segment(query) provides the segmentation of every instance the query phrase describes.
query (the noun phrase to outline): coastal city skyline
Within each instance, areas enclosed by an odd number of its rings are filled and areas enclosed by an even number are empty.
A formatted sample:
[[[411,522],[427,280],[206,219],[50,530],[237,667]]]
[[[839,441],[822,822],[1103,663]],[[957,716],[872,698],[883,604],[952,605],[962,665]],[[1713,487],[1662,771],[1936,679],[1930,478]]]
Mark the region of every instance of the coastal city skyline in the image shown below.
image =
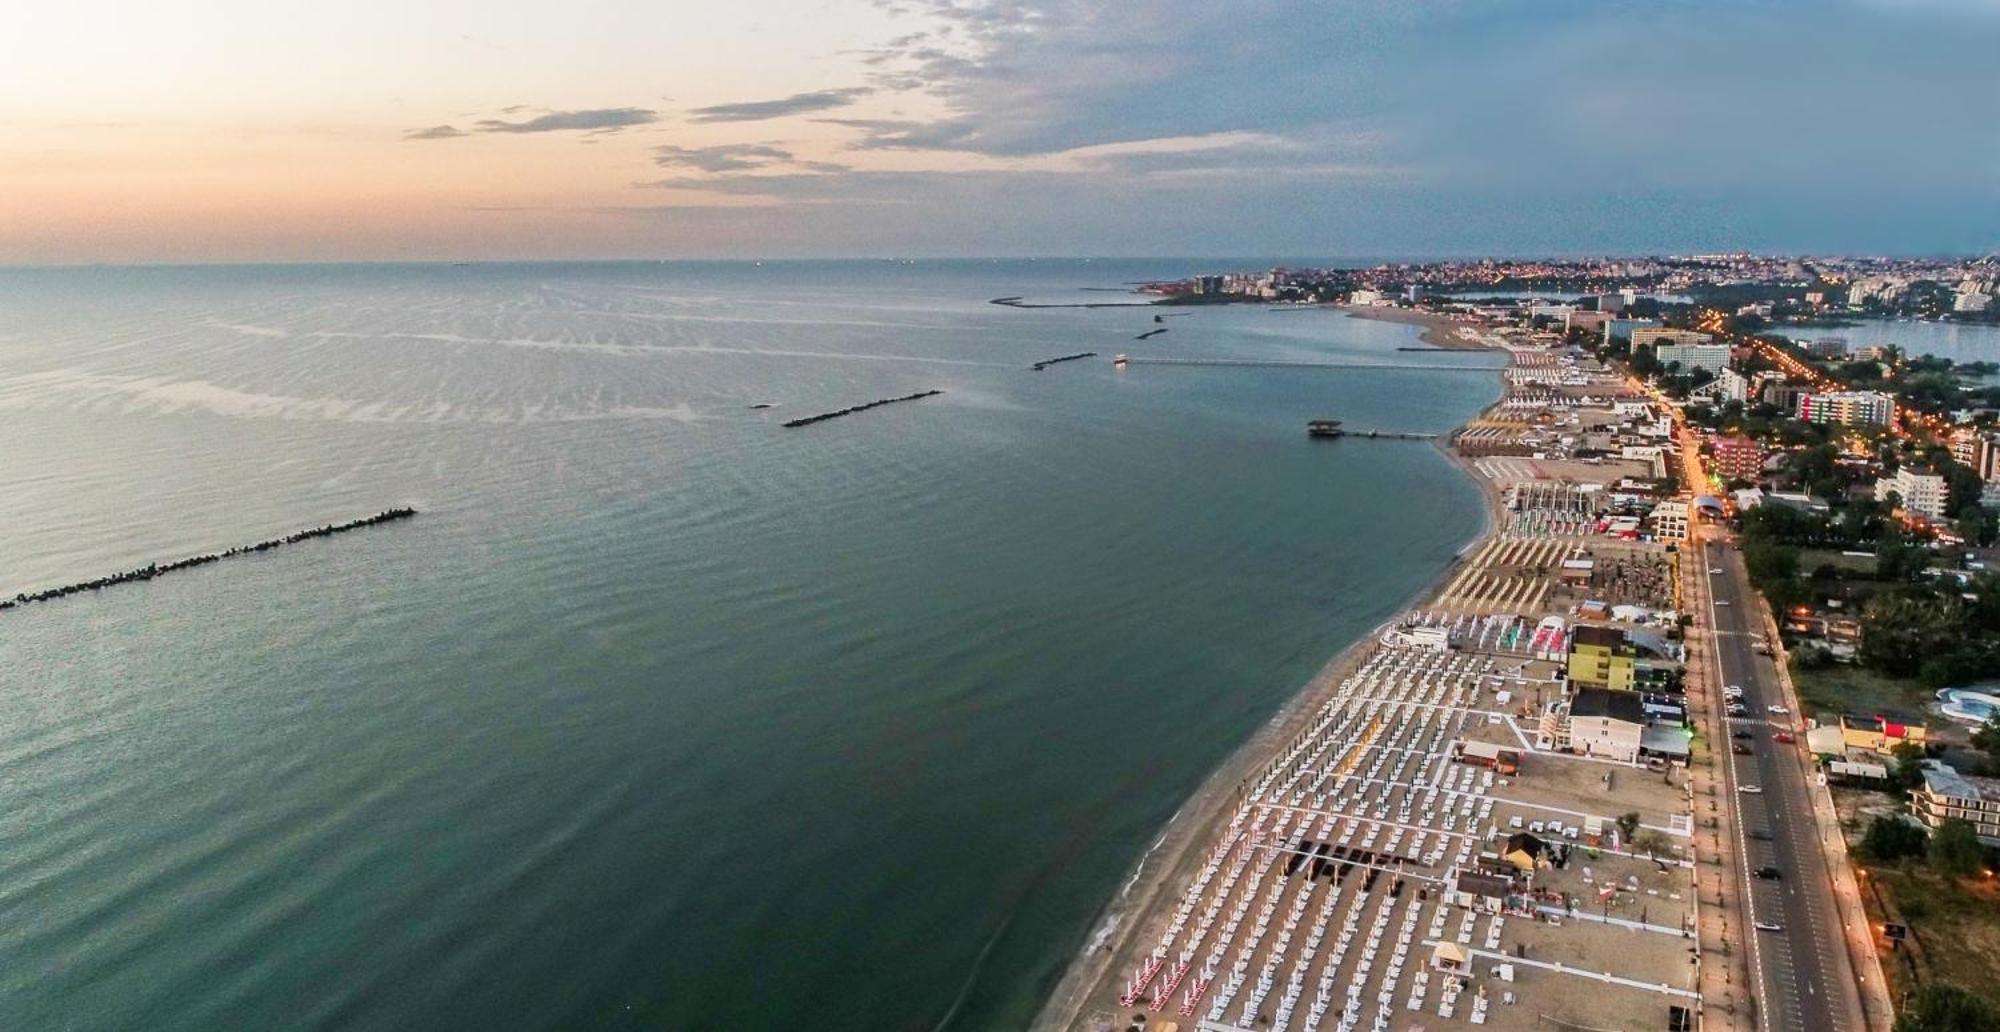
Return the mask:
[[[1086,255],[1416,255],[1678,253],[1744,248],[1780,253],[1984,253],[2000,235],[2000,145],[1980,127],[1999,88],[2000,11],[1984,3],[1501,4],[1472,9],[1379,3],[1259,5],[1246,11],[1193,3],[1106,5],[1067,2],[778,3],[704,10],[606,0],[573,5],[205,4],[190,8],[99,0],[26,10],[0,88],[13,99],[0,145],[0,180],[15,202],[0,227],[0,263],[314,260]]]

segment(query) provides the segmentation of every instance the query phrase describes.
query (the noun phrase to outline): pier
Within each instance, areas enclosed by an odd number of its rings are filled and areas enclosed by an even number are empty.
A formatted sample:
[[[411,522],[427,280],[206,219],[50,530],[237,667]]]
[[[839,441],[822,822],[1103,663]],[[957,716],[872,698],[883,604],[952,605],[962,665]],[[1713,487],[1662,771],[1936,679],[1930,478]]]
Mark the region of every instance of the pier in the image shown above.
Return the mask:
[[[1403,363],[1326,362],[1309,362],[1245,359],[1132,358],[1128,364],[1156,366],[1325,369],[1340,369],[1406,371],[1410,370],[1489,374],[1504,372],[1504,366],[1467,366]]]
[[[938,389],[932,389],[903,396],[878,400],[846,408],[791,420],[781,424],[785,428],[799,428],[884,406],[901,402],[913,401],[939,395],[945,392]]]
[[[1089,358],[1097,356],[1095,352],[1086,352],[1060,356],[1032,363],[1031,369],[1038,372],[1056,364]]]
[[[146,581],[168,573],[200,566],[239,556],[269,551],[283,546],[412,517],[418,512],[413,508],[400,506],[344,523],[326,525],[247,545],[199,555],[165,563],[156,563],[94,579],[33,592],[24,592],[0,601],[0,611],[35,602],[51,601],[87,591],[93,591],[119,584]]]
[[[1150,307],[1160,303],[1153,301],[1103,302],[1071,303],[1034,303],[1025,301],[1021,296],[1008,296],[990,299],[988,303],[996,305],[1021,309],[1084,309]]]
[[[1435,433],[1388,431],[1373,429],[1352,429],[1344,427],[1340,420],[1326,419],[1315,419],[1307,422],[1307,432],[1310,437],[1334,439],[1353,437],[1380,440],[1436,440],[1440,435]]]

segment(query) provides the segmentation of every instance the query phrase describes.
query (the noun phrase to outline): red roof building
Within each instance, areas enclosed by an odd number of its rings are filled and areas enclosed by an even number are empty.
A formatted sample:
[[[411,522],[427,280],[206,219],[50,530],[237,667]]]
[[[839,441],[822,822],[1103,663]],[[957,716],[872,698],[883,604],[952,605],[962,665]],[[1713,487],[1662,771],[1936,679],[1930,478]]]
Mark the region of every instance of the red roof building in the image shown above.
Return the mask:
[[[1755,482],[1761,474],[1765,453],[1763,446],[1750,438],[1741,436],[1725,436],[1713,439],[1712,448],[1716,470],[1726,480],[1742,480]]]

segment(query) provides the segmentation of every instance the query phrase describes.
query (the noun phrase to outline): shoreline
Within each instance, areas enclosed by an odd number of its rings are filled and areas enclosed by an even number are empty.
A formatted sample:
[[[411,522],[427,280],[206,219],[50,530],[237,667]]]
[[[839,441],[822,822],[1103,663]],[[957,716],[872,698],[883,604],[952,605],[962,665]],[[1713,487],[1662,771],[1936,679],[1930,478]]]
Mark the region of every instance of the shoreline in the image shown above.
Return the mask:
[[[1489,345],[1468,339],[1456,332],[1461,329],[1471,329],[1470,324],[1426,311],[1392,307],[1333,305],[1334,309],[1345,312],[1349,317],[1419,326],[1424,328],[1418,339],[1424,344],[1443,349],[1458,351],[1480,351],[1497,350]]]
[[[1167,912],[1156,906],[1163,893],[1182,884],[1204,857],[1209,834],[1239,798],[1244,784],[1277,754],[1279,746],[1301,732],[1329,695],[1371,654],[1384,627],[1412,607],[1432,597],[1448,582],[1466,557],[1497,534],[1503,524],[1501,492],[1451,447],[1449,432],[1431,443],[1479,488],[1483,505],[1481,527],[1431,581],[1402,601],[1387,622],[1374,627],[1335,654],[1258,729],[1237,747],[1172,814],[1155,843],[1139,858],[1122,888],[1098,911],[1085,938],[1029,1027],[1036,1030],[1066,1030],[1076,1027],[1087,1003],[1155,937],[1136,934],[1155,931]],[[1422,340],[1457,323],[1423,313],[1404,313],[1416,317],[1361,316],[1426,326]],[[1467,421],[1483,418],[1505,398],[1505,379],[1503,371],[1500,394]],[[1498,350],[1458,343],[1454,350]]]

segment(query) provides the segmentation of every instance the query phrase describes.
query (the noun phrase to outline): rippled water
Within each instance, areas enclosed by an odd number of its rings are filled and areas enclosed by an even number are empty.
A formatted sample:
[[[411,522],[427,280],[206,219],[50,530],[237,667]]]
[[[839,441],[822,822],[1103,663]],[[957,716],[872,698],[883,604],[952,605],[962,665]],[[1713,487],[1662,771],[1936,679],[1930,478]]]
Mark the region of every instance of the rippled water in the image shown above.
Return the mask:
[[[1112,368],[1100,359],[1029,373],[1029,362],[1075,351],[1489,365],[1489,357],[1398,353],[1412,329],[1313,311],[1199,310],[1143,344],[1151,312],[1001,309],[985,299],[1117,300],[1079,289],[1199,271],[1199,263],[969,263],[0,270],[0,593],[12,594],[411,503],[418,518],[0,616],[0,1028],[830,1028],[1014,1028],[1031,1015],[1107,899],[1185,795],[1325,660],[1422,586],[1479,527],[1476,492],[1428,445],[1306,440],[1302,422],[1323,415],[1390,429],[1444,429],[1497,392],[1491,375],[1410,371]],[[796,431],[783,419],[935,386],[946,394]]]

